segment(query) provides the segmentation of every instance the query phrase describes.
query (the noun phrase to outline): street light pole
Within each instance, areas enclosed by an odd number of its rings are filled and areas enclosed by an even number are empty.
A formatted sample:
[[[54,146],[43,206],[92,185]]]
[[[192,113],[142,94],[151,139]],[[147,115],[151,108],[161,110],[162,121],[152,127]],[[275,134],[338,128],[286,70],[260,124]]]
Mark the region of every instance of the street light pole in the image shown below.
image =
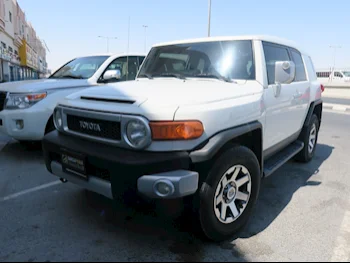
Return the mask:
[[[211,19],[211,0],[209,0],[208,15],[208,37],[210,37],[210,33]]]
[[[330,45],[329,47],[334,49],[333,60],[333,67],[332,71],[336,70],[335,69],[336,61],[336,51],[339,47],[340,50],[341,46],[337,45]]]
[[[107,40],[107,53],[109,53],[109,40],[112,39],[117,39],[117,37],[110,37],[102,36],[98,36],[99,38],[103,38]]]
[[[145,33],[144,38],[145,36],[144,43],[144,52],[146,52],[146,33],[148,26],[147,25],[143,25],[144,30],[145,28]]]

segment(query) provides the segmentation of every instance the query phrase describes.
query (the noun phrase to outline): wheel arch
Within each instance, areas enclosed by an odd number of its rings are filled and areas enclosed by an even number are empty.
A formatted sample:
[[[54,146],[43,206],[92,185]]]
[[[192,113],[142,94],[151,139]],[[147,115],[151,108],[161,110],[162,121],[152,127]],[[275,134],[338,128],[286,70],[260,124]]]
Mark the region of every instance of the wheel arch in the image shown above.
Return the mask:
[[[200,163],[207,162],[211,163],[214,161],[224,152],[235,145],[241,145],[246,147],[250,149],[256,156],[258,160],[260,167],[262,177],[263,173],[263,130],[262,125],[259,121],[255,121],[250,123],[239,126],[222,131],[211,137],[202,148],[194,151],[190,153],[190,157],[193,163]]]

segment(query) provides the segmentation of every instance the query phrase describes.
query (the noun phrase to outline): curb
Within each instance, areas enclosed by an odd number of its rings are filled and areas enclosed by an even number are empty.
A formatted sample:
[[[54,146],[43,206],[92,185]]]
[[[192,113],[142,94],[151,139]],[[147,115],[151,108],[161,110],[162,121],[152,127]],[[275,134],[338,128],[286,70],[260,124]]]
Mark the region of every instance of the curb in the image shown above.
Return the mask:
[[[323,108],[325,109],[337,111],[346,112],[350,112],[350,105],[346,105],[336,104],[323,103]]]

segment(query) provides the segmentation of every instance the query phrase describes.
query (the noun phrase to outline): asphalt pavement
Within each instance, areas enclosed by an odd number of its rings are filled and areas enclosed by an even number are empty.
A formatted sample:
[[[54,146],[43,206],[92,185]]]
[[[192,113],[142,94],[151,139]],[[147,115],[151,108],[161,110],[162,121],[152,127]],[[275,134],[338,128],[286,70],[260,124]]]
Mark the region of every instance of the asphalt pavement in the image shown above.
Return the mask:
[[[349,105],[350,107],[350,99],[333,98],[327,97],[323,97],[323,99],[324,103],[337,104],[345,105]]]
[[[0,151],[0,261],[176,261],[350,261],[350,179],[349,174],[350,114],[325,111],[319,138],[319,142],[314,160],[307,164],[301,164],[291,161],[263,182],[259,201],[249,225],[235,239],[218,244],[207,242],[201,239],[191,230],[195,227],[188,221],[172,218],[172,206],[156,208],[153,212],[145,207],[130,209],[124,206],[114,211],[110,201],[94,194],[90,194],[72,184],[63,184],[46,171],[40,150],[27,150],[15,141],[11,141]],[[8,138],[0,137],[0,142],[8,142]]]

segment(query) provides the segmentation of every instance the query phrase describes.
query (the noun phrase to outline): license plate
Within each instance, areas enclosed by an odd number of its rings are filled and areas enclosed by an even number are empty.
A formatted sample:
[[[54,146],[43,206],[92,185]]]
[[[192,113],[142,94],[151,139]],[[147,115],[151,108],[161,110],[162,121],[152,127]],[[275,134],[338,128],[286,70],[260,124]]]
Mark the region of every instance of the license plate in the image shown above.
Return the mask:
[[[63,171],[66,172],[72,173],[86,179],[88,178],[87,175],[85,157],[82,155],[75,154],[69,153],[62,153],[61,158]]]

